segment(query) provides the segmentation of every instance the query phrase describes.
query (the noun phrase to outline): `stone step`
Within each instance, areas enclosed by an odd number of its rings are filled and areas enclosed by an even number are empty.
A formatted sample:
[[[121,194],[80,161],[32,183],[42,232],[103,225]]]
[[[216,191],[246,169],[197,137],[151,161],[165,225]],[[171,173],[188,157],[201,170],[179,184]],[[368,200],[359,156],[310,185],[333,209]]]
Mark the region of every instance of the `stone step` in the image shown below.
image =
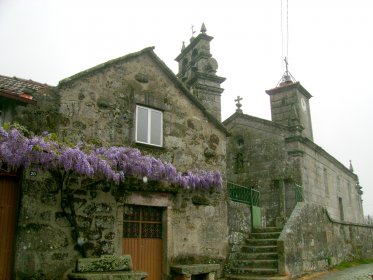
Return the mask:
[[[273,252],[277,252],[277,246],[249,246],[243,245],[241,248],[241,252],[246,253],[260,253]]]
[[[266,233],[268,232],[264,232],[260,233],[251,233],[250,235],[250,239],[278,239],[280,235],[280,232],[272,232]]]
[[[262,260],[258,259],[260,260],[250,259],[252,260],[236,260],[232,261],[232,266],[235,267],[243,267],[262,268],[278,268],[278,260],[274,259],[270,260],[272,259],[266,260],[267,259]]]
[[[224,276],[226,276],[226,280],[288,280],[288,277],[286,276],[252,276],[240,275],[228,274]]]
[[[242,267],[233,267],[231,268],[230,269],[231,273],[237,275],[257,276],[276,276],[278,273],[278,269],[276,268],[262,268]]]
[[[277,252],[272,252],[254,253],[246,253],[240,252],[238,253],[234,253],[232,257],[232,259],[241,260],[250,260],[255,259],[253,260],[267,259],[265,260],[273,259],[277,260],[278,256]]]
[[[283,228],[273,227],[253,229],[253,231],[245,241],[245,244],[241,246],[241,250],[231,255],[230,274],[226,275],[226,280],[282,280],[289,279],[285,276],[278,276],[278,265],[277,242]]]
[[[266,227],[262,228],[257,228],[253,229],[253,233],[281,233],[282,229],[283,228],[275,227]]]
[[[246,245],[259,246],[277,246],[277,239],[247,239],[246,241]]]

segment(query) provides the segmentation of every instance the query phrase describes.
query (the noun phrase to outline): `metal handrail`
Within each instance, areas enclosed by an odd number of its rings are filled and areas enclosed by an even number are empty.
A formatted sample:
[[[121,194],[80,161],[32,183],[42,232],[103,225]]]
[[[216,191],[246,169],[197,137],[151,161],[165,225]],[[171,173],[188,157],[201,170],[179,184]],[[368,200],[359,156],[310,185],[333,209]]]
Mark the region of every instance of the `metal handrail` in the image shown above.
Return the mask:
[[[240,185],[230,182],[228,182],[228,190],[229,196],[232,201],[234,201],[246,204],[253,206],[257,206],[260,207],[260,192],[250,187]]]

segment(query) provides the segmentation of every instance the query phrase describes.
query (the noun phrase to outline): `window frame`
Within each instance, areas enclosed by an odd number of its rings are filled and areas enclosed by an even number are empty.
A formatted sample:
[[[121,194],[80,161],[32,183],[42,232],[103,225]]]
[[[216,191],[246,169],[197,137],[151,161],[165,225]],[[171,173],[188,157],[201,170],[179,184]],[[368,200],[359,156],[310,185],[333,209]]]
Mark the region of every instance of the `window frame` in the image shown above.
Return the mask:
[[[136,143],[137,143],[154,146],[157,147],[163,147],[163,111],[149,107],[148,107],[141,105],[136,105],[136,107],[135,114],[136,112],[135,121],[136,119],[135,126],[135,139]],[[147,141],[145,142],[138,139],[138,130],[139,118],[139,114],[138,112],[140,108],[143,109],[147,110],[147,118],[148,116],[147,123],[147,136],[146,134]],[[151,143],[152,124],[152,112],[155,112],[160,114],[160,130],[159,134],[160,138],[160,146],[159,144]]]

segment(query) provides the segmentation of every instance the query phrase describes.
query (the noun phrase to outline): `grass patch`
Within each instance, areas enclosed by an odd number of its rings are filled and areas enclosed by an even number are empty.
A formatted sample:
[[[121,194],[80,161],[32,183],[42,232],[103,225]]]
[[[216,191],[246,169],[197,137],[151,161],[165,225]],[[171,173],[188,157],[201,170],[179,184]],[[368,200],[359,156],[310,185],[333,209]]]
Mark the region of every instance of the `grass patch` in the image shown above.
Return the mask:
[[[364,264],[368,264],[373,263],[373,259],[359,259],[361,260],[357,260],[349,262],[343,262],[336,266],[335,269],[340,270],[346,269],[351,267]]]

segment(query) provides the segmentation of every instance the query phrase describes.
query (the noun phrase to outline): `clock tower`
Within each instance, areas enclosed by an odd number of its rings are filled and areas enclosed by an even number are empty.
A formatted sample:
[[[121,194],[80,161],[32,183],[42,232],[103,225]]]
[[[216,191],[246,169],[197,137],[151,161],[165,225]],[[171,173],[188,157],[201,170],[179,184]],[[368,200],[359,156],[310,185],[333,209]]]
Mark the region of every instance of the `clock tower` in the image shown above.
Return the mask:
[[[309,99],[313,96],[298,82],[293,81],[291,77],[287,71],[277,87],[266,91],[270,98],[272,121],[289,127],[294,133],[299,134],[313,141],[313,135]]]
[[[194,32],[192,29],[192,37],[189,45],[185,47],[184,42],[183,44],[181,52],[175,60],[179,63],[179,71],[177,76],[184,84],[188,88],[192,94],[196,96],[200,102],[204,105],[207,110],[219,120],[221,120],[221,94],[225,90],[219,86],[225,81],[225,78],[217,76],[216,74],[218,67],[218,63],[212,56],[210,52],[210,41],[214,38],[206,34],[206,28],[203,23],[200,32],[200,33],[197,37],[193,37]]]

